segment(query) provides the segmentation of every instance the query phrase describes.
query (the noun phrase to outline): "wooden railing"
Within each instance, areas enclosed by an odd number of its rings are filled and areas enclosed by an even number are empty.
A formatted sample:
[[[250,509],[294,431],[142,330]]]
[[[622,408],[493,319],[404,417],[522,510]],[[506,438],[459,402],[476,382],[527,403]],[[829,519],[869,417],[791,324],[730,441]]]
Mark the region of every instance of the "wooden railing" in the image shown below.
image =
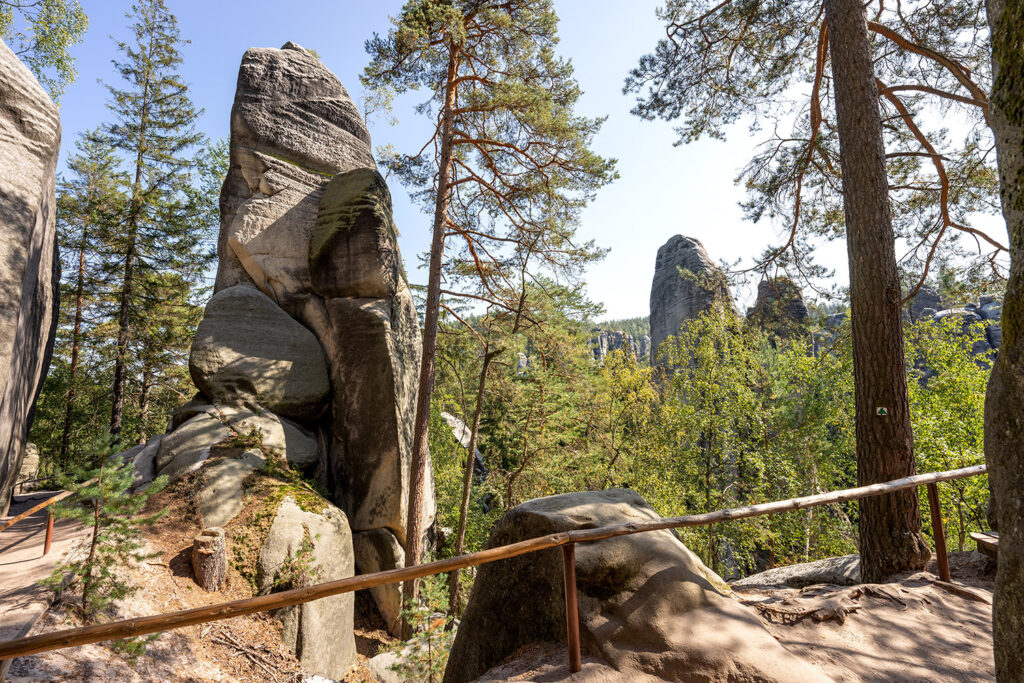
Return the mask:
[[[43,556],[49,553],[51,547],[54,523],[54,518],[51,506],[73,495],[76,492],[68,490],[69,491],[63,491],[51,497],[10,519],[3,522],[0,526],[0,533],[11,527],[18,522],[24,520],[40,510],[47,509],[48,514],[47,519],[47,526],[44,541],[44,547]],[[97,479],[92,479],[81,485],[86,486],[94,483]],[[4,659],[0,656],[0,660]]]
[[[632,522],[620,525],[560,532],[482,551],[410,567],[361,575],[271,594],[169,613],[57,631],[0,643],[0,660],[102,641],[132,637],[296,605],[331,596],[453,571],[556,547],[563,547],[563,559],[570,668],[574,673],[580,669],[580,647],[574,559],[574,544],[658,530],[704,526],[717,523],[856,500],[921,486],[928,486],[941,579],[949,581],[948,564],[946,560],[944,536],[938,511],[938,497],[932,493],[937,483],[980,475],[986,472],[985,464],[962,469],[918,475],[872,485],[803,497],[700,514]]]

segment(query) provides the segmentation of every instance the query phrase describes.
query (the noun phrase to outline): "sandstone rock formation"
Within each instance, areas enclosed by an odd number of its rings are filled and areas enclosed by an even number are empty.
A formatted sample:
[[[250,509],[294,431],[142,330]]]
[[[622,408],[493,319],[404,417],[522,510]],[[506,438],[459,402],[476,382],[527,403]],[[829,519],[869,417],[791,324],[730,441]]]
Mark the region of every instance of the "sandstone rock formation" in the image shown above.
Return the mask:
[[[351,531],[344,513],[334,506],[326,505],[320,511],[304,510],[293,498],[286,498],[280,505],[260,554],[259,581],[262,592],[285,590],[348,577],[354,573]],[[342,679],[356,659],[355,639],[352,627],[354,616],[354,595],[346,593],[283,609],[276,612],[283,625],[282,639],[296,654],[305,669],[335,679]]]
[[[369,135],[342,85],[312,54],[289,42],[281,50],[253,48],[242,59],[231,123],[230,169],[222,190],[218,272],[214,293],[193,342],[189,369],[199,393],[174,413],[166,435],[156,444],[150,472],[136,472],[141,486],[155,474],[176,479],[190,475],[198,514],[204,526],[228,526],[247,510],[247,483],[270,476],[284,463],[316,482],[328,500],[303,487],[302,504],[273,501],[274,522],[262,547],[261,591],[276,590],[284,580],[277,566],[310,544],[318,581],[394,568],[403,564],[412,434],[420,350],[418,321],[399,253],[389,191],[370,154]],[[354,660],[351,594],[280,612],[287,641],[309,671],[339,679]],[[372,592],[379,609],[392,628],[398,625],[400,586],[381,586]],[[432,480],[421,514],[428,528],[434,515]],[[141,451],[130,456],[143,468],[147,462]]]
[[[779,645],[748,608],[720,592],[724,585],[671,531],[659,531],[576,545],[576,562],[580,627],[583,647],[615,668],[623,680],[714,681],[822,681],[828,679]],[[553,549],[481,566],[449,657],[444,682],[471,681],[523,646],[539,641],[564,641],[566,633],[561,553]],[[532,500],[511,510],[496,526],[489,540],[489,548],[551,533],[658,518],[648,504],[635,492],[620,489],[554,496]]]
[[[56,246],[55,223],[55,173],[60,141],[60,127],[58,109],[29,70],[4,43],[0,42],[0,221],[0,255],[4,259],[0,272],[0,516],[5,515],[20,466],[36,400],[48,368],[56,326],[60,266]]]
[[[592,330],[594,336],[590,340],[590,345],[593,351],[595,361],[602,364],[608,354],[617,350],[624,349],[635,359],[646,358],[650,352],[650,337],[646,335],[636,339],[631,335],[621,331],[607,330],[597,327]]]
[[[710,308],[714,301],[720,301],[732,306],[732,298],[720,268],[713,263],[699,240],[676,234],[658,250],[650,298],[650,349],[652,365],[656,360],[659,347],[668,337],[677,334],[682,324]]]
[[[189,370],[194,383],[202,394],[216,404],[263,407],[279,415],[310,421],[317,419],[323,411],[330,388],[326,363],[316,336],[282,310],[268,297],[251,286],[237,285],[218,291],[209,302],[194,338],[189,361]]]
[[[799,286],[788,278],[780,277],[760,281],[755,303],[746,316],[771,335],[782,338],[788,338],[800,332],[808,316],[808,310]]]

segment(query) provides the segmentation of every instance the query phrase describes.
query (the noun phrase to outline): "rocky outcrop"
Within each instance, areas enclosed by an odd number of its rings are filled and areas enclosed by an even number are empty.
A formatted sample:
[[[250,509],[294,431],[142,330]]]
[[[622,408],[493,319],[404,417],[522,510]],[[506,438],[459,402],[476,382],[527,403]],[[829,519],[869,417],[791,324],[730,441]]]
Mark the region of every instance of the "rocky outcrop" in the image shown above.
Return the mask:
[[[152,461],[154,473],[176,479],[191,475],[198,515],[205,526],[229,526],[246,508],[246,483],[285,464],[315,481],[335,506],[328,521],[280,508],[267,542],[269,561],[279,561],[279,547],[302,548],[308,530],[325,580],[361,572],[393,569],[404,562],[412,432],[419,367],[420,337],[416,311],[402,267],[389,192],[370,155],[369,136],[342,84],[311,54],[290,42],[280,50],[253,48],[243,56],[231,122],[231,164],[221,195],[222,218],[216,288],[193,342],[189,369],[199,393],[176,411]],[[331,598],[280,614],[287,640],[309,670],[338,679],[353,659],[351,595],[347,607],[329,606]],[[380,611],[392,628],[398,624],[400,586],[381,586],[372,592]],[[433,484],[428,480],[427,502],[419,512],[428,528],[434,515]]]
[[[231,117],[230,167],[221,195],[221,230],[218,248],[219,261],[215,287],[218,291],[237,284],[253,283],[293,316],[300,310],[310,291],[309,246],[324,185],[336,174],[360,168],[374,168],[369,137],[358,111],[341,82],[310,53],[291,42],[279,49],[257,48],[248,49],[242,59]]]
[[[348,521],[340,509],[326,504],[321,510],[305,510],[293,498],[285,498],[278,509],[260,553],[258,581],[262,593],[270,593],[349,577],[354,574],[352,539]],[[341,681],[357,658],[353,629],[354,597],[350,592],[275,611],[275,615],[283,624],[282,641],[295,652],[304,669]]]
[[[37,397],[48,368],[56,325],[60,269],[56,245],[55,222],[55,174],[61,134],[57,108],[29,70],[4,43],[0,41],[0,255],[4,261],[0,273],[0,516],[6,514],[23,455]]]
[[[732,306],[732,299],[721,269],[712,262],[703,246],[698,240],[680,235],[675,235],[658,250],[650,298],[651,362],[655,363],[659,347],[668,337],[676,335],[684,322],[694,318],[709,309],[716,300]]]
[[[636,338],[629,334],[621,331],[607,330],[597,327],[592,330],[593,337],[589,340],[596,363],[602,364],[608,354],[618,350],[623,349],[636,360],[646,359],[650,352],[650,337],[646,335]]]
[[[471,437],[471,430],[459,417],[447,412],[442,412],[441,416],[452,430],[453,436],[463,448],[468,449],[470,445]],[[473,459],[473,478],[476,483],[481,483],[486,479],[488,472],[482,454],[478,448],[474,448]]]
[[[576,563],[581,639],[585,648],[614,668],[623,679],[683,681],[823,681],[828,679],[784,649],[761,624],[753,611],[722,593],[725,585],[670,531],[659,531],[576,545]],[[481,566],[451,651],[444,680],[449,683],[473,680],[521,648],[536,641],[564,641],[566,633],[561,553],[553,549]],[[648,504],[635,492],[620,489],[554,496],[533,500],[511,510],[497,524],[487,544],[493,547],[558,532],[658,518]]]
[[[316,420],[324,410],[330,389],[326,363],[317,337],[301,324],[293,319],[264,294],[251,286],[237,285],[218,291],[209,302],[194,338],[189,361],[189,370],[194,383],[202,394],[215,404],[257,407],[263,407],[279,415],[309,421]]]
[[[785,339],[799,334],[803,328],[808,316],[808,310],[799,286],[788,278],[780,277],[760,281],[755,305],[748,310],[746,317],[772,336]]]

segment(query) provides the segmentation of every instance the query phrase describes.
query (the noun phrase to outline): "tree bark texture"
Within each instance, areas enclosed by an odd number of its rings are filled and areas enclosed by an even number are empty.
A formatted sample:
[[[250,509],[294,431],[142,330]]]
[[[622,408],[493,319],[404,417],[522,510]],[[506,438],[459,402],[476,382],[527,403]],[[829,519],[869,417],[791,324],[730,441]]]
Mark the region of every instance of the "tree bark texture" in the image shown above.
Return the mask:
[[[217,591],[226,579],[227,565],[225,533],[221,527],[211,527],[203,530],[194,540],[191,557],[191,562],[195,579],[200,586],[207,591]]]
[[[985,454],[992,497],[990,511],[1000,536],[996,587],[993,605],[993,633],[997,681],[1024,681],[1024,449],[1024,298],[1024,91],[1024,0],[988,0],[987,7],[993,47],[993,92],[990,101],[990,118],[996,144],[1003,212],[1009,236],[1010,270],[1002,311],[1002,340],[987,388],[984,424]]]
[[[458,53],[455,45],[449,45],[450,51],[444,107],[442,114],[441,148],[438,172],[438,181],[429,265],[427,295],[425,305],[421,365],[417,397],[406,531],[405,566],[410,567],[420,562],[423,531],[421,510],[425,496],[429,417],[435,374],[435,360],[445,233],[448,221],[448,207],[452,169],[452,158],[456,78],[458,71]],[[417,587],[414,579],[403,584],[403,599],[408,603],[416,597]],[[407,621],[403,626],[403,637],[408,638],[411,634]]]
[[[858,485],[866,485],[912,475],[916,472],[906,379],[901,317],[901,294],[896,261],[879,106],[868,39],[865,10],[859,0],[826,0],[824,4],[827,20],[839,136],[849,263],[855,392]],[[922,568],[931,554],[922,536],[918,497],[910,490],[860,501],[859,537],[862,581],[879,582],[897,572]]]

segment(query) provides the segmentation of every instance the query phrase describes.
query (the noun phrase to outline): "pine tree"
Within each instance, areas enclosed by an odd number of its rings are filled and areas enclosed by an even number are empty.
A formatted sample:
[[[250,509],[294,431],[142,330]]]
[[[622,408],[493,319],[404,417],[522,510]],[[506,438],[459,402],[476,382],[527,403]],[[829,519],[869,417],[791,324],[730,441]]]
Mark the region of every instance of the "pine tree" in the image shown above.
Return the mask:
[[[987,389],[984,420],[985,456],[989,468],[992,499],[990,516],[1001,537],[995,595],[993,603],[993,633],[997,680],[1003,681],[1024,680],[1024,519],[1020,513],[1024,504],[1024,460],[1021,453],[1021,443],[1024,438],[1024,404],[1020,401],[1024,390],[1024,45],[1024,3],[1020,0],[988,0],[988,18],[992,31],[992,59],[995,76],[992,95],[993,122],[1000,175],[1002,210],[1009,236],[1011,262],[1002,315],[1002,341]]]
[[[581,93],[574,80],[571,64],[555,55],[557,18],[549,0],[409,0],[387,37],[376,36],[366,44],[372,60],[362,78],[374,102],[390,102],[393,94],[424,88],[429,96],[419,111],[435,119],[433,134],[418,153],[390,158],[387,166],[418,191],[417,196],[432,210],[433,220],[424,318],[423,347],[414,433],[406,554],[407,566],[419,563],[421,538],[419,509],[424,496],[427,437],[434,377],[438,321],[442,297],[459,294],[442,289],[447,237],[455,237],[484,293],[469,294],[477,300],[512,309],[516,304],[502,299],[499,286],[508,284],[503,252],[508,245],[527,245],[555,264],[567,264],[592,245],[575,245],[573,235],[579,212],[597,188],[614,178],[613,163],[594,154],[588,147],[602,121],[577,116],[573,111]],[[415,582],[405,583],[406,597],[414,595]]]
[[[802,279],[816,279],[829,274],[813,262],[817,243],[843,236],[845,229],[834,93],[837,85],[828,68],[830,30],[821,0],[667,0],[658,12],[666,34],[629,75],[624,89],[639,96],[633,112],[646,119],[659,118],[677,123],[678,145],[705,137],[724,138],[730,125],[749,117],[752,132],[769,131],[738,178],[749,191],[743,206],[748,219],[779,221],[783,238],[759,257],[755,266],[765,271],[780,264]],[[972,213],[992,211],[998,189],[992,156],[989,105],[984,89],[989,77],[987,28],[977,3],[956,1],[940,3],[876,3],[867,22],[878,95],[884,109],[882,121],[894,232],[911,247],[902,259],[914,295],[938,261],[960,262],[959,276],[981,286],[1005,277],[999,256],[1005,254],[1005,240],[972,224]],[[951,117],[965,122],[960,141],[943,127]]]
[[[196,149],[205,139],[194,127],[199,113],[187,95],[187,88],[177,72],[182,60],[180,49],[186,43],[180,37],[176,19],[161,0],[138,0],[127,16],[133,20],[131,42],[117,42],[124,60],[115,63],[124,83],[123,88],[107,86],[112,98],[108,105],[118,121],[105,127],[117,148],[127,157],[133,171],[129,199],[117,234],[111,236],[110,247],[117,260],[110,264],[121,280],[116,296],[116,341],[112,388],[110,432],[119,436],[124,422],[126,385],[140,325],[149,315],[145,308],[147,283],[154,283],[155,273],[178,273],[186,286],[196,285],[212,256],[203,248],[209,227],[189,192],[196,163]]]
[[[849,263],[856,407],[858,484],[869,485],[916,474],[901,322],[901,295],[889,201],[883,137],[865,11],[859,0],[824,0],[835,94]],[[863,581],[879,582],[898,572],[922,568],[931,555],[921,533],[921,520],[916,491],[909,490],[860,500],[860,568]]]
[[[67,387],[57,466],[62,469],[70,463],[72,432],[78,407],[76,400],[80,377],[80,360],[88,329],[94,325],[99,287],[103,285],[96,270],[103,253],[100,237],[108,231],[125,204],[123,191],[127,185],[125,176],[119,169],[119,160],[108,139],[95,129],[80,136],[76,144],[77,154],[68,161],[69,176],[61,179],[57,191],[58,240],[65,260],[63,272],[68,274],[62,287],[61,331],[56,358],[67,356],[68,366],[66,376]],[[91,310],[93,319],[86,319]]]
[[[67,574],[82,585],[80,608],[84,618],[91,622],[137,590],[124,570],[129,564],[151,558],[139,533],[156,523],[166,511],[144,514],[144,509],[150,496],[160,491],[166,485],[166,477],[160,477],[143,491],[132,494],[133,464],[119,459],[111,445],[96,448],[89,463],[72,467],[60,483],[76,494],[68,501],[55,506],[55,516],[73,518],[91,530],[88,540],[88,552],[82,557],[59,567],[49,581],[54,588],[63,585]]]

